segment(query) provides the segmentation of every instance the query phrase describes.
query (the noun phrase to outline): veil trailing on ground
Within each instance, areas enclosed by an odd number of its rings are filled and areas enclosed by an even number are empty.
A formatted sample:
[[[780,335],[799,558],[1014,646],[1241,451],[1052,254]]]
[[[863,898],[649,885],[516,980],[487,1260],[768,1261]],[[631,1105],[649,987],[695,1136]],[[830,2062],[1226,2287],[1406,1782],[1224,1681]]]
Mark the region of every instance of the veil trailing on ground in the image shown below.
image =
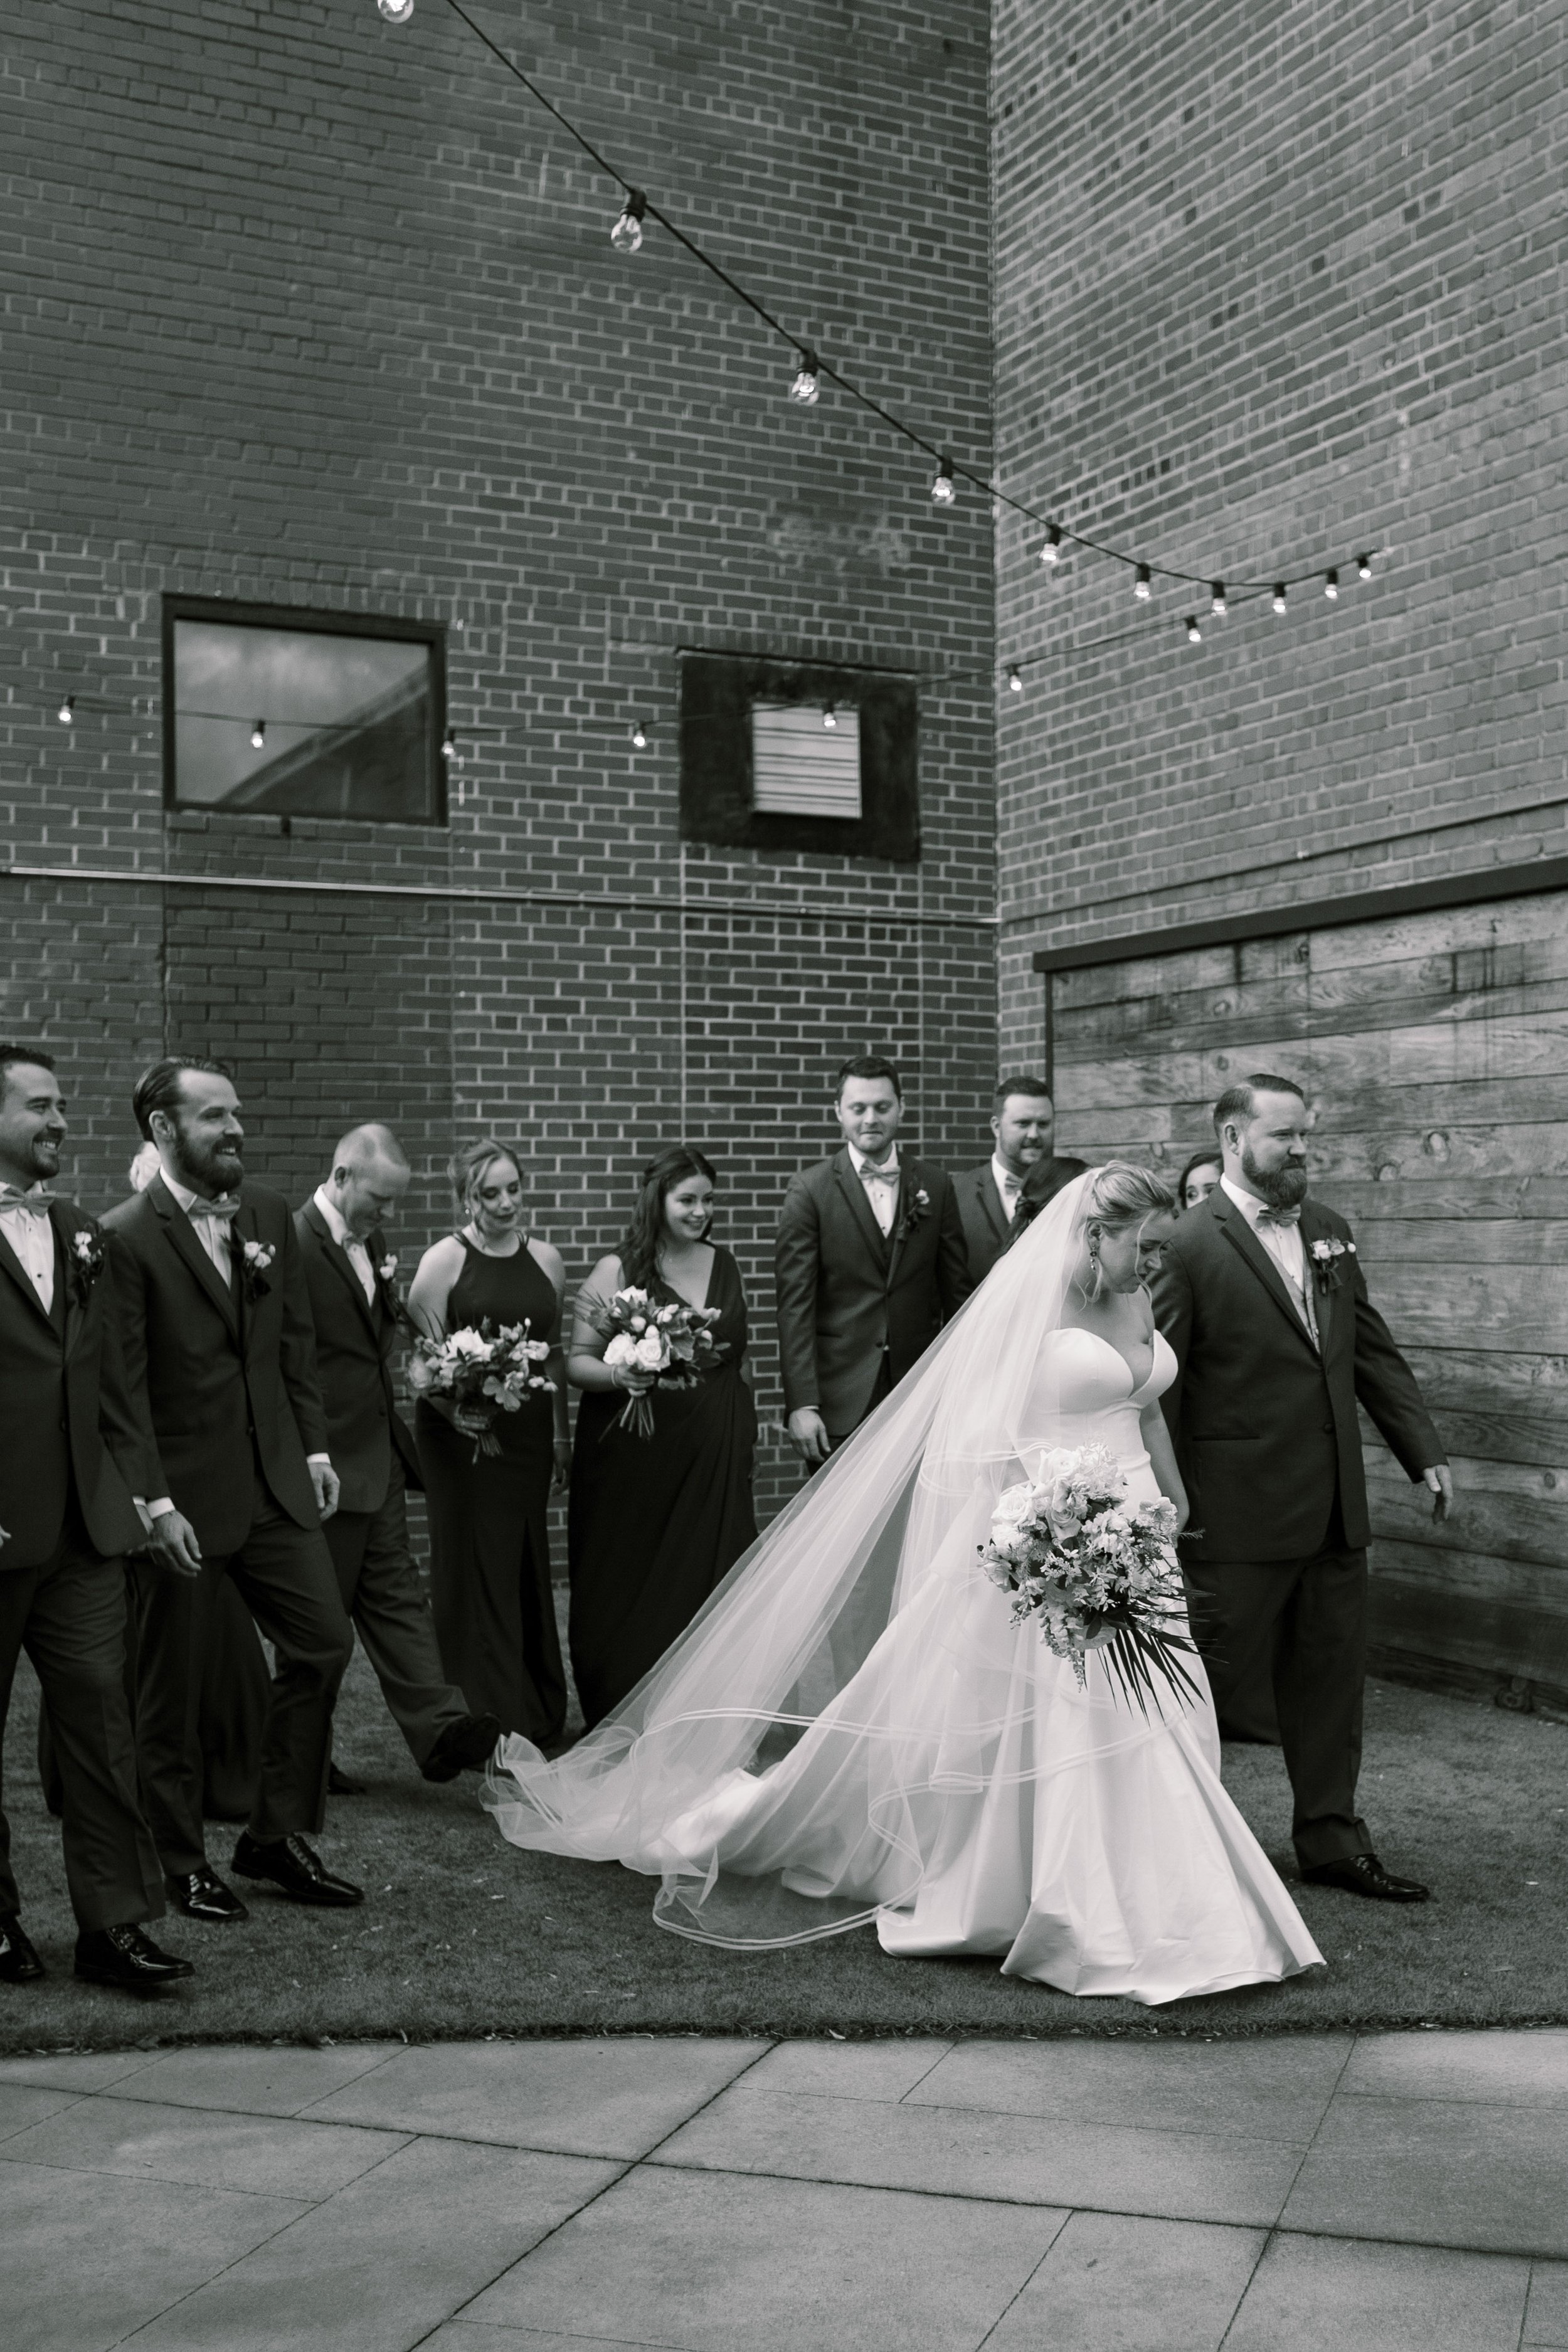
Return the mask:
[[[554,1763],[520,1736],[501,1742],[481,1795],[507,1840],[528,1848],[624,1864],[663,1880],[655,1915],[669,1929],[736,1948],[790,1943],[839,1931],[910,1903],[956,1833],[958,1815],[1008,1757],[1022,1754],[1017,1646],[1005,1601],[977,1565],[996,1498],[1048,1444],[1074,1442],[1059,1413],[1052,1335],[1062,1328],[1083,1257],[1091,1173],[1068,1185],[1029,1226],[897,1389],[742,1556],[680,1639],[606,1720]]]

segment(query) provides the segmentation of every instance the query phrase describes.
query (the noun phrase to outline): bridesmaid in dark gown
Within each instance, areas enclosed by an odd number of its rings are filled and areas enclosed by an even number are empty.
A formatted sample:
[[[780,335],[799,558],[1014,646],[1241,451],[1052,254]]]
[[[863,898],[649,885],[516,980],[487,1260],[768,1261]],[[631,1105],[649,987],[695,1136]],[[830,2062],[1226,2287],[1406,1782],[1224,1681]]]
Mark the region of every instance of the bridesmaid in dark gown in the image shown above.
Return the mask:
[[[572,1464],[569,1532],[571,1593],[569,1643],[574,1676],[588,1727],[608,1716],[677,1637],[757,1534],[752,1505],[752,1464],[757,1425],[751,1389],[742,1373],[748,1319],[739,1270],[731,1253],[709,1241],[715,1177],[703,1154],[677,1146],[651,1162],[620,1252],[601,1261],[576,1301],[567,1376],[582,1391]],[[602,1311],[615,1291],[630,1285],[720,1311],[712,1332],[725,1350],[693,1389],[658,1391],[652,1438],[642,1438],[615,1425],[629,1397],[651,1387],[651,1376],[626,1366],[605,1367]]]
[[[523,1232],[521,1162],[517,1152],[492,1139],[469,1147],[451,1163],[460,1228],[425,1254],[410,1289],[409,1308],[426,1333],[438,1339],[458,1328],[531,1324],[532,1336],[549,1340],[552,1353],[542,1369],[555,1384],[554,1393],[538,1392],[493,1424],[500,1454],[478,1453],[474,1440],[481,1425],[444,1401],[418,1398],[415,1422],[430,1528],[432,1606],[443,1668],[473,1711],[494,1713],[505,1731],[521,1733],[542,1747],[558,1741],[563,1726],[567,1694],[552,1591],[547,1521],[550,1487],[565,1484],[570,1460],[560,1329],[564,1272],[558,1252]]]

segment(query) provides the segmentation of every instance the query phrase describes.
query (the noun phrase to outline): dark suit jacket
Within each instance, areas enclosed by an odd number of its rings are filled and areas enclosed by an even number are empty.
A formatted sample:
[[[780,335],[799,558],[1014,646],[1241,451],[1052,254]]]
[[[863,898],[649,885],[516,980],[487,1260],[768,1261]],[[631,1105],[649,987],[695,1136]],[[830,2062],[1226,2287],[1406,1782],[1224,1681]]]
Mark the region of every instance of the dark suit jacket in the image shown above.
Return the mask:
[[[315,1330],[317,1366],[332,1463],[341,1481],[340,1511],[374,1513],[386,1498],[395,1447],[410,1485],[421,1486],[416,1442],[397,1412],[390,1364],[398,1330],[395,1304],[378,1273],[374,1306],[370,1304],[347,1254],[333,1238],[329,1225],[313,1198],[294,1214]],[[379,1268],[386,1252],[383,1234],[374,1230],[365,1244],[373,1268]]]
[[[962,1172],[952,1181],[965,1235],[969,1273],[972,1284],[977,1286],[987,1275],[1011,1238],[1011,1220],[1005,1220],[991,1160]]]
[[[1089,1164],[1073,1157],[1050,1154],[1033,1163],[1026,1173],[1015,1229],[1032,1221],[1048,1202],[1078,1177],[1087,1172]]]
[[[1217,1187],[1207,1201],[1183,1215],[1168,1245],[1152,1292],[1156,1320],[1178,1359],[1178,1378],[1162,1401],[1191,1502],[1191,1556],[1202,1562],[1274,1561],[1309,1557],[1324,1546],[1337,1492],[1347,1546],[1361,1549],[1371,1538],[1357,1407],[1359,1400],[1410,1476],[1447,1459],[1410,1371],[1368,1295],[1356,1257],[1341,1257],[1341,1286],[1313,1293],[1322,1353],[1313,1347],[1285,1283],[1243,1214]],[[1352,1239],[1344,1219],[1309,1198],[1300,1224],[1307,1250],[1319,1238]]]
[[[316,1371],[314,1338],[302,1257],[289,1205],[280,1196],[247,1183],[230,1233],[237,1269],[231,1287],[224,1286],[186,1217],[158,1175],[145,1192],[118,1205],[106,1218],[127,1377],[133,1396],[143,1396],[142,1470],[135,1490],[148,1501],[166,1494],[192,1523],[205,1556],[222,1558],[241,1548],[252,1523],[257,1464],[277,1505],[304,1529],[320,1526],[306,1456],[330,1451]],[[247,1239],[270,1246],[275,1255],[254,1299],[238,1260]]]
[[[113,1558],[141,1544],[142,1530],[131,1496],[140,1461],[138,1421],[125,1386],[107,1255],[90,1283],[79,1272],[73,1247],[77,1234],[87,1232],[102,1245],[101,1228],[70,1202],[57,1198],[48,1213],[56,1248],[53,1312],[46,1312],[32,1280],[0,1234],[0,1522],[9,1538],[0,1549],[0,1572],[39,1565],[50,1559],[59,1543],[72,1488],[93,1548]]]
[[[944,1171],[902,1153],[892,1234],[885,1240],[846,1148],[790,1180],[774,1243],[777,1315],[786,1412],[815,1405],[833,1437],[847,1435],[866,1415],[885,1352],[891,1383],[902,1377],[972,1290],[963,1225],[952,1182]]]

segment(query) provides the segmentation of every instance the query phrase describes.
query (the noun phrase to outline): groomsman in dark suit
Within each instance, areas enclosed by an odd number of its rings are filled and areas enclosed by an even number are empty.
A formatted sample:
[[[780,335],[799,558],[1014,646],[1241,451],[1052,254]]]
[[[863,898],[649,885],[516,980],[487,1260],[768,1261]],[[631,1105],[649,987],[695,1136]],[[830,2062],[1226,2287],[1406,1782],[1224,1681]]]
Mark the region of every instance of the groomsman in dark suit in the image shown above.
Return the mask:
[[[952,1181],[942,1170],[899,1152],[896,1138],[902,1110],[901,1087],[894,1066],[878,1056],[848,1061],[839,1073],[836,1106],[844,1148],[790,1180],[774,1243],[777,1318],[789,1436],[808,1465],[823,1463],[901,1379],[973,1288],[962,1222]]]
[[[399,1325],[395,1260],[386,1252],[382,1224],[394,1213],[410,1181],[410,1164],[389,1127],[374,1122],[353,1130],[338,1144],[331,1173],[294,1219],[308,1285],[331,1457],[341,1482],[339,1503],[324,1529],[344,1608],[356,1628],[389,1708],[426,1780],[442,1782],[486,1764],[501,1733],[497,1717],[471,1712],[463,1696],[443,1675],[434,1625],[408,1541],[405,1488],[421,1486],[416,1441],[396,1410],[390,1364]],[[346,1794],[356,1790],[334,1771],[332,1786]]]
[[[1021,1073],[1002,1079],[995,1089],[991,1122],[996,1146],[991,1160],[952,1180],[965,1234],[971,1280],[975,1285],[984,1278],[1015,1234],[1021,1197],[1026,1200],[1026,1220],[1086,1168],[1086,1162],[1054,1155],[1054,1105],[1043,1079]]]
[[[203,1659],[220,1578],[230,1576],[277,1655],[255,1808],[234,1853],[234,1870],[308,1905],[354,1906],[362,1890],[328,1872],[306,1839],[322,1827],[334,1698],[353,1643],[321,1525],[339,1498],[319,1389],[304,1264],[287,1202],[242,1181],[244,1134],[231,1077],[217,1063],[175,1055],[153,1064],[138,1081],[132,1103],[141,1131],[159,1147],[160,1174],[106,1218],[129,1386],[142,1400],[142,1465],[136,1496],[146,1504],[150,1560],[137,1567],[138,1651],[137,1743],[143,1796],[171,1896],[189,1916],[213,1922],[244,1917],[246,1906],[208,1864],[204,1843],[199,1717]]]
[[[1454,1490],[1450,1469],[1413,1376],[1369,1297],[1349,1225],[1308,1194],[1308,1111],[1301,1091],[1290,1078],[1260,1072],[1226,1092],[1215,1108],[1224,1175],[1210,1197],[1180,1219],[1152,1290],[1156,1320],[1177,1357],[1178,1377],[1163,1399],[1197,1531],[1182,1544],[1193,1623],[1223,1726],[1234,1694],[1270,1669],[1294,1805],[1294,1842],[1303,1877],[1377,1899],[1405,1903],[1426,1900],[1427,1888],[1384,1869],[1357,1807],[1366,1648],[1368,1508],[1357,1405],[1363,1406],[1409,1476],[1431,1489],[1436,1517],[1445,1517]]]
[[[96,1222],[51,1189],[67,1126],[53,1059],[38,1047],[0,1045],[0,1735],[20,1652],[30,1656],[53,1719],[68,1885],[79,1927],[74,1970],[79,1977],[140,1991],[191,1975],[191,1964],[160,1950],[142,1929],[165,1908],[155,1852],[138,1803],[133,1737],[124,1684],[126,1591],[121,1555],[142,1540],[131,1487],[140,1463],[135,1415],[125,1391],[103,1235]],[[46,1972],[21,1924],[5,1817],[0,1810],[0,1981],[29,1983]]]

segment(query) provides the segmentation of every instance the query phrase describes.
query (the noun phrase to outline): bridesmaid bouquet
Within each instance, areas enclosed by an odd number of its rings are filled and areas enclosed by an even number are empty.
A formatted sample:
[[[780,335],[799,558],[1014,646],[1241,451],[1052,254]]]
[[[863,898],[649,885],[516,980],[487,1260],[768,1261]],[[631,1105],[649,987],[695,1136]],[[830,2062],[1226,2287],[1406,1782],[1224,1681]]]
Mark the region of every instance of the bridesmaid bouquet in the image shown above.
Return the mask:
[[[714,1339],[710,1327],[719,1319],[719,1308],[696,1308],[682,1301],[658,1302],[645,1289],[628,1286],[615,1293],[604,1311],[598,1327],[609,1335],[603,1361],[611,1369],[624,1364],[652,1375],[657,1388],[687,1389],[697,1385],[701,1374],[727,1351],[726,1344]],[[615,1424],[646,1439],[654,1433],[652,1393],[631,1395]]]
[[[1086,1685],[1085,1658],[1090,1649],[1102,1649],[1112,1683],[1145,1714],[1158,1677],[1179,1701],[1199,1694],[1180,1656],[1196,1654],[1184,1625],[1183,1585],[1175,1549],[1175,1509],[1168,1500],[1134,1504],[1128,1500],[1126,1476],[1107,1447],[1092,1444],[1079,1449],[1053,1449],[1042,1454],[1036,1478],[1005,1490],[995,1505],[989,1540],[977,1549],[990,1580],[1013,1595],[1014,1623],[1035,1621],[1049,1650],[1070,1662],[1080,1687]]]
[[[518,1412],[528,1394],[553,1391],[555,1383],[533,1369],[550,1355],[548,1343],[532,1339],[529,1322],[493,1330],[487,1317],[477,1328],[463,1326],[438,1341],[416,1333],[407,1370],[408,1383],[416,1395],[439,1396],[469,1419],[479,1418],[484,1425],[475,1433],[476,1456],[500,1453],[494,1428],[501,1413]]]

